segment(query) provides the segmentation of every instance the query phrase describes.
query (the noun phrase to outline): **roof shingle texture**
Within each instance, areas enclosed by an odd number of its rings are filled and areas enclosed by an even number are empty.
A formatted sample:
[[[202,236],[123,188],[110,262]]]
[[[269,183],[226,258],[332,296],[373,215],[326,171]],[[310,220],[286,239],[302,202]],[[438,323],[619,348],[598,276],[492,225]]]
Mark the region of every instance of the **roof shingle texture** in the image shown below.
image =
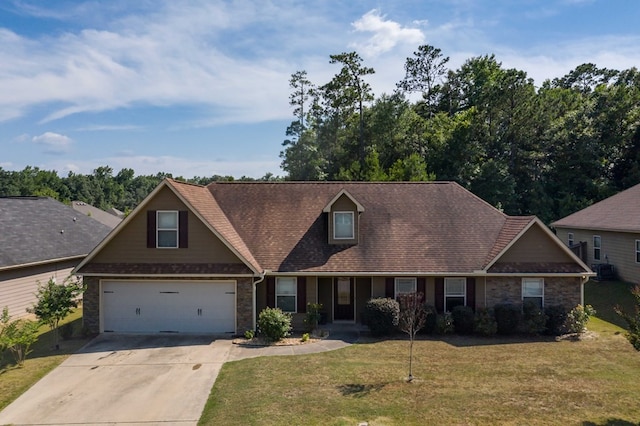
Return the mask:
[[[555,227],[616,231],[627,232],[640,232],[640,215],[636,213],[640,210],[640,183],[630,188],[559,220],[551,224]]]
[[[248,182],[215,182],[207,187],[242,241],[261,267],[267,270],[285,272],[393,272],[408,273],[471,272],[483,269],[492,253],[499,253],[508,243],[533,218],[511,219],[457,184],[448,182],[416,183],[296,182],[280,183]],[[359,241],[356,245],[329,245],[326,214],[321,211],[343,188],[366,209],[360,214]]]
[[[82,214],[63,204],[53,199],[41,197],[0,197],[0,268],[8,267],[57,259],[86,255],[110,232],[110,228],[94,219]]]

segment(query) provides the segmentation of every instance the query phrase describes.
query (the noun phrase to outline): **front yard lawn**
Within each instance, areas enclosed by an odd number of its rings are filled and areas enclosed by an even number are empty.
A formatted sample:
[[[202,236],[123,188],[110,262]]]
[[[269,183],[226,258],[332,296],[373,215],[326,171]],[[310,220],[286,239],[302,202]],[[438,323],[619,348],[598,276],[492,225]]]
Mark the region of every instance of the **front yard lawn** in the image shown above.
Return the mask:
[[[341,350],[305,356],[265,357],[225,363],[216,381],[199,424],[255,424],[356,425],[364,421],[371,425],[448,424],[568,424],[591,425],[635,424],[640,421],[640,356],[620,333],[624,330],[593,317],[588,327],[596,334],[581,341],[556,341],[552,338],[529,339],[507,338],[486,338],[457,336],[416,341],[414,348],[414,383],[406,383],[407,369],[408,341],[403,339],[363,342]]]
[[[626,323],[614,310],[614,306],[619,305],[625,312],[634,313],[634,299],[631,293],[634,284],[618,281],[599,281],[591,280],[585,284],[584,290],[585,298],[585,304],[591,304],[596,311],[596,317],[617,325],[621,327],[627,327]]]
[[[61,363],[71,354],[75,352],[87,343],[90,339],[75,338],[70,340],[60,340],[60,350],[53,350],[53,339],[48,326],[42,326],[39,330],[40,334],[36,343],[32,346],[33,352],[27,356],[24,366],[20,368],[14,365],[13,360],[8,352],[0,362],[0,411],[39,380]],[[62,323],[74,322],[75,330],[79,331],[82,320],[82,309],[76,309],[74,313],[65,319]]]

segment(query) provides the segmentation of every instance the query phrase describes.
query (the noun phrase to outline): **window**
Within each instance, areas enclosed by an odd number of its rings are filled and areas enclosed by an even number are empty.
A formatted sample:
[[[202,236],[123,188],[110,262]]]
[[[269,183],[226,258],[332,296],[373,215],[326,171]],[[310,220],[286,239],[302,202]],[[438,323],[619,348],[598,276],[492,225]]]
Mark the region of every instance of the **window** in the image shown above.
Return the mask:
[[[639,263],[640,263],[640,240],[635,240],[635,254],[636,262]]]
[[[445,311],[451,312],[455,306],[462,305],[462,306],[466,305],[466,278],[445,278],[444,285]]]
[[[574,234],[572,233],[568,233],[568,246],[571,247],[574,245]]]
[[[402,278],[395,278],[395,297],[401,294],[415,293],[417,290],[417,278]]]
[[[524,278],[522,281],[522,298],[523,304],[531,301],[536,303],[540,308],[544,308],[544,280],[541,278]]]
[[[276,280],[275,291],[276,307],[281,309],[284,312],[290,312],[295,313],[297,304],[297,282],[295,277],[277,277]]]
[[[157,248],[178,248],[178,211],[157,211]]]
[[[354,212],[334,212],[334,239],[354,239]]]
[[[593,238],[593,259],[596,260],[600,260],[601,258],[601,237],[599,236],[594,235]]]

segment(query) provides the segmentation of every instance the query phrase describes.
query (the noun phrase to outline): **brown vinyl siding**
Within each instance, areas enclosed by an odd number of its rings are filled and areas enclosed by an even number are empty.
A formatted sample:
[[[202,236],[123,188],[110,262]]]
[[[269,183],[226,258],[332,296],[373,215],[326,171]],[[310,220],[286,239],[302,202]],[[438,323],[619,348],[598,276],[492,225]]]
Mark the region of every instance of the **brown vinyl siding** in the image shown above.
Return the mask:
[[[511,263],[524,262],[529,263],[533,262],[548,263],[560,263],[573,262],[573,259],[559,247],[555,244],[550,244],[549,235],[538,227],[530,227],[500,258],[497,263]]]
[[[635,240],[640,240],[640,233],[603,231],[599,230],[588,230],[569,228],[557,228],[557,235],[566,246],[569,232],[574,233],[574,244],[581,242],[587,242],[587,265],[604,264],[608,263],[613,265],[619,279],[627,282],[636,283],[640,283],[640,263],[636,262]],[[593,259],[593,236],[598,234],[601,238],[601,254],[599,261]]]
[[[46,284],[50,278],[54,277],[58,283],[62,283],[70,274],[73,268],[81,259],[75,261],[71,261],[52,263],[28,267],[16,268],[0,272],[0,312],[7,306],[10,315],[14,318],[24,317],[29,315],[26,311],[27,308],[31,308],[37,300],[36,295],[38,283]]]
[[[169,188],[164,188],[148,204],[145,210],[136,215],[90,262],[95,263],[235,263],[242,263],[234,253],[227,247],[191,212],[188,213],[188,248],[180,248],[160,249],[147,247],[147,215],[146,211],[171,210],[183,211],[188,209]]]

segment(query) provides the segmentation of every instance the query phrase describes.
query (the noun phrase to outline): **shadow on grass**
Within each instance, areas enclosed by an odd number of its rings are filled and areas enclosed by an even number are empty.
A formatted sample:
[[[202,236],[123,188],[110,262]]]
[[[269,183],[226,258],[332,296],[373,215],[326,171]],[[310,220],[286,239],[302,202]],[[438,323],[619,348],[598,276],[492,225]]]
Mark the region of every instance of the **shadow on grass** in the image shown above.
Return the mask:
[[[373,391],[379,391],[387,385],[383,383],[377,384],[355,384],[350,384],[338,385],[337,388],[343,396],[351,396],[356,398],[360,398],[364,397],[368,395]]]
[[[633,422],[621,419],[609,419],[602,423],[597,423],[589,421],[585,421],[581,423],[584,426],[636,426],[640,425],[640,423],[636,422]]]
[[[61,355],[69,355],[76,352],[92,339],[92,337],[82,337],[75,335],[71,338],[67,340],[60,339],[59,344],[59,349],[55,349],[54,335],[51,329],[39,335],[38,340],[31,346],[31,352],[26,356],[26,360]],[[19,368],[16,364],[11,354],[7,351],[2,359],[0,359],[0,374],[12,369]],[[75,332],[79,334],[82,326],[82,318],[78,318],[70,322]]]

